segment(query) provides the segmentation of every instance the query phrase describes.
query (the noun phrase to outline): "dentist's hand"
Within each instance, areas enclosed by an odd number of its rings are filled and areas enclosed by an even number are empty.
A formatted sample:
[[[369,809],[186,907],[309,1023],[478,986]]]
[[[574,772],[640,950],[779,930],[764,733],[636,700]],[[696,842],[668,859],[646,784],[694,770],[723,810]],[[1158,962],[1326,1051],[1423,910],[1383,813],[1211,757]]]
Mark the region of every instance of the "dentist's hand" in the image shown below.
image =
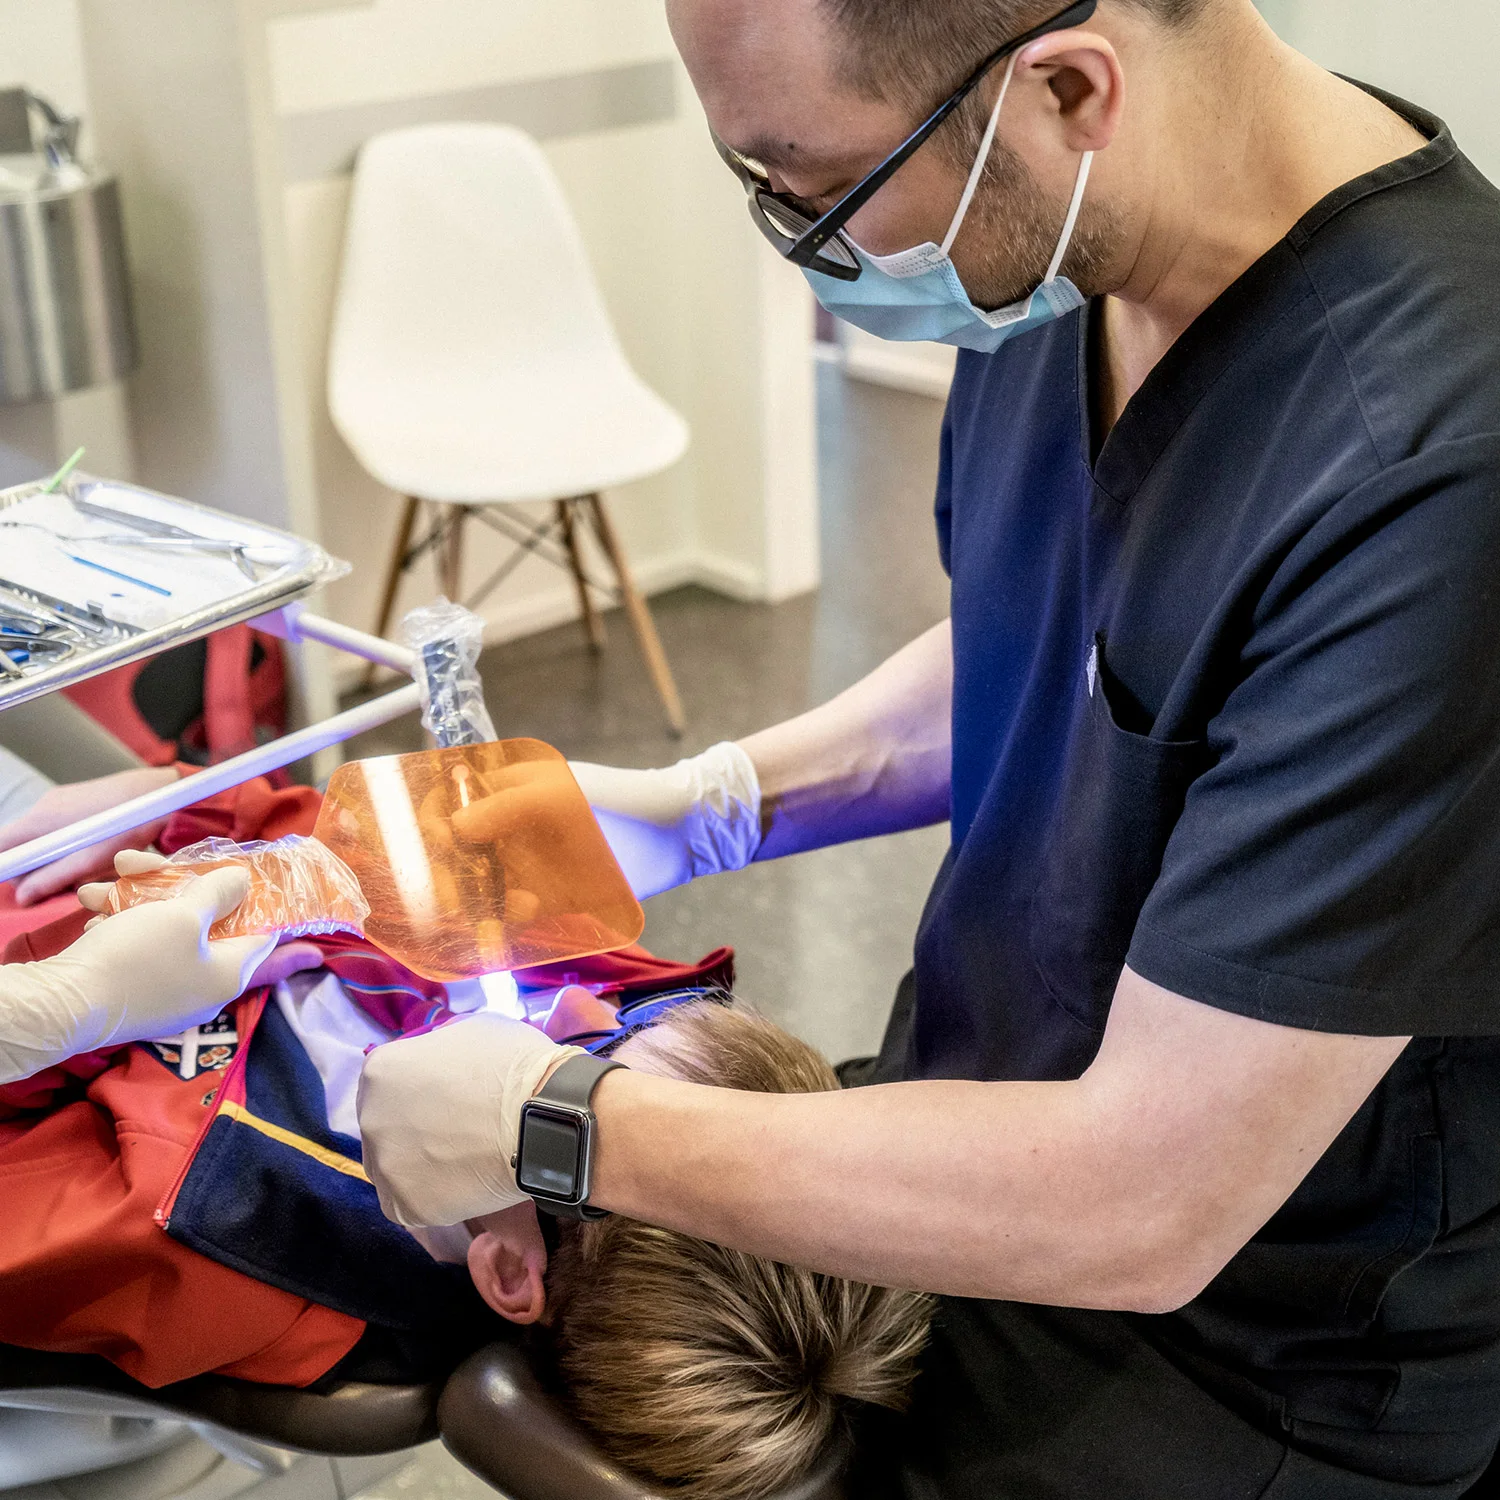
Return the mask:
[[[553,1066],[581,1049],[556,1045],[530,1024],[481,1012],[419,1036],[387,1043],[370,1053],[363,1069],[357,1105],[365,1166],[387,1217],[407,1227],[448,1226],[513,1206],[528,1196],[517,1187],[512,1160],[517,1150],[521,1105],[535,1093]]]
[[[704,875],[740,869],[752,862],[761,842],[761,792],[755,767],[743,749],[729,741],[666,768],[650,770],[622,769],[581,762],[570,765],[637,899],[649,897]]]
[[[225,868],[203,877],[179,897],[138,907],[95,923],[66,951],[40,962],[0,966],[0,1083],[21,1079],[74,1055],[125,1042],[171,1036],[210,1020],[245,989],[260,964],[276,946],[275,935],[209,941],[208,928],[238,905],[249,887],[245,871]],[[159,861],[159,857],[126,851],[116,858],[120,874],[135,873]],[[101,900],[102,885],[79,892],[89,906]]]

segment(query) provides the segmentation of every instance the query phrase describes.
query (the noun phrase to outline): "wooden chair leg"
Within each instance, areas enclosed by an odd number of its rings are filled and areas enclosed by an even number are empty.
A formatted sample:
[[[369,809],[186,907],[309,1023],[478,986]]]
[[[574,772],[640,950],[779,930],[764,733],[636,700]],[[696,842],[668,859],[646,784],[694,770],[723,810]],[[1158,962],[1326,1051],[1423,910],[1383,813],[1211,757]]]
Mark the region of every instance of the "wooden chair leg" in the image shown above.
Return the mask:
[[[584,498],[591,509],[595,530],[618,579],[626,611],[674,735],[681,735],[686,727],[680,696],[647,603],[636,587],[626,559],[600,495],[596,493]]]
[[[418,498],[409,496],[405,498],[403,514],[398,528],[395,546],[388,570],[374,634],[384,638],[390,622],[404,569],[404,561],[411,544],[411,539],[420,505]],[[377,669],[376,663],[369,663],[361,677],[361,687],[367,689],[372,685]]]
[[[440,556],[440,579],[442,590],[449,600],[456,603],[462,603],[463,532],[468,516],[468,507],[461,505],[449,505],[447,509],[446,523],[448,528]]]
[[[573,500],[562,499],[556,502],[557,517],[561,528],[579,599],[581,614],[584,621],[591,649],[597,653],[603,649],[606,639],[603,622],[589,590],[582,564],[582,558],[573,509]]]

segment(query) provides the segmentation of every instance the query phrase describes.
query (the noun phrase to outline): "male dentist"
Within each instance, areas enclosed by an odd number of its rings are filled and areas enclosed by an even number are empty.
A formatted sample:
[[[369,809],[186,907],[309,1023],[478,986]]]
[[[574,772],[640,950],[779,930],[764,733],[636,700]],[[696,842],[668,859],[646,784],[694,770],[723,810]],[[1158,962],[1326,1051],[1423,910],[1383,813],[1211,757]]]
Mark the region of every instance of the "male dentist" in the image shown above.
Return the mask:
[[[824,1271],[943,1295],[910,1414],[867,1435],[854,1494],[973,1500],[1377,1500],[1461,1495],[1490,1463],[1500,1429],[1500,198],[1428,112],[1326,73],[1281,44],[1244,0],[668,0],[670,20],[717,142],[763,234],[832,311],[882,336],[958,344],[937,499],[938,542],[952,578],[952,618],[826,707],[662,772],[582,768],[584,784],[640,893],[760,859],[949,819],[953,835],[871,1085],[828,1096],[757,1097],[596,1068],[513,1023],[482,1016],[372,1054],[361,1104],[367,1162],[390,1213],[407,1223],[452,1223],[522,1198],[569,1198]],[[575,1132],[576,1172],[520,1118],[532,1094]]]

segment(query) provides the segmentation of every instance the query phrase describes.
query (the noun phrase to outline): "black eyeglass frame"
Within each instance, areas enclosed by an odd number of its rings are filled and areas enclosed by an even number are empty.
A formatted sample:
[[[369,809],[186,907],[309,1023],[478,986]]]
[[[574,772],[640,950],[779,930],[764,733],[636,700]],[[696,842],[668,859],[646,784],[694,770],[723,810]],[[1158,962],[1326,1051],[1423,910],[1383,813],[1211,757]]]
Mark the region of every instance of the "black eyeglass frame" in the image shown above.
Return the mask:
[[[1011,40],[989,55],[912,135],[795,239],[777,228],[765,209],[768,203],[798,221],[808,222],[808,212],[794,197],[776,192],[752,168],[749,160],[733,150],[710,131],[716,151],[746,188],[751,215],[761,232],[786,261],[843,280],[857,280],[864,269],[842,231],[845,225],[928,139],[963,102],[997,63],[1045,35],[1083,25],[1095,14],[1099,0],[1075,0],[1066,9]],[[825,255],[825,246],[836,239],[847,258],[847,263]]]

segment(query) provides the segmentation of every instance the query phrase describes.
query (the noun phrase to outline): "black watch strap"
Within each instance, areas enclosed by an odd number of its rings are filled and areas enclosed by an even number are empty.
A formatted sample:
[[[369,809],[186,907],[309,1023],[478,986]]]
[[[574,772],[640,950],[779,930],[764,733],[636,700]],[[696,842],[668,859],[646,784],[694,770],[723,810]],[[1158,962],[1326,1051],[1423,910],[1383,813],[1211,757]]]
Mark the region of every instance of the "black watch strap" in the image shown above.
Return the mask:
[[[580,1053],[569,1058],[558,1066],[533,1098],[578,1109],[588,1109],[593,1092],[604,1075],[625,1065],[606,1058]]]
[[[533,1097],[535,1103],[556,1105],[585,1114],[584,1129],[591,1134],[594,1122],[590,1101],[599,1081],[609,1072],[625,1065],[586,1053],[578,1053],[560,1064]],[[581,1220],[590,1220],[608,1217],[607,1211],[593,1207],[587,1202],[566,1204],[538,1196],[533,1199],[538,1209],[553,1216]],[[591,1140],[586,1155],[592,1156]]]

